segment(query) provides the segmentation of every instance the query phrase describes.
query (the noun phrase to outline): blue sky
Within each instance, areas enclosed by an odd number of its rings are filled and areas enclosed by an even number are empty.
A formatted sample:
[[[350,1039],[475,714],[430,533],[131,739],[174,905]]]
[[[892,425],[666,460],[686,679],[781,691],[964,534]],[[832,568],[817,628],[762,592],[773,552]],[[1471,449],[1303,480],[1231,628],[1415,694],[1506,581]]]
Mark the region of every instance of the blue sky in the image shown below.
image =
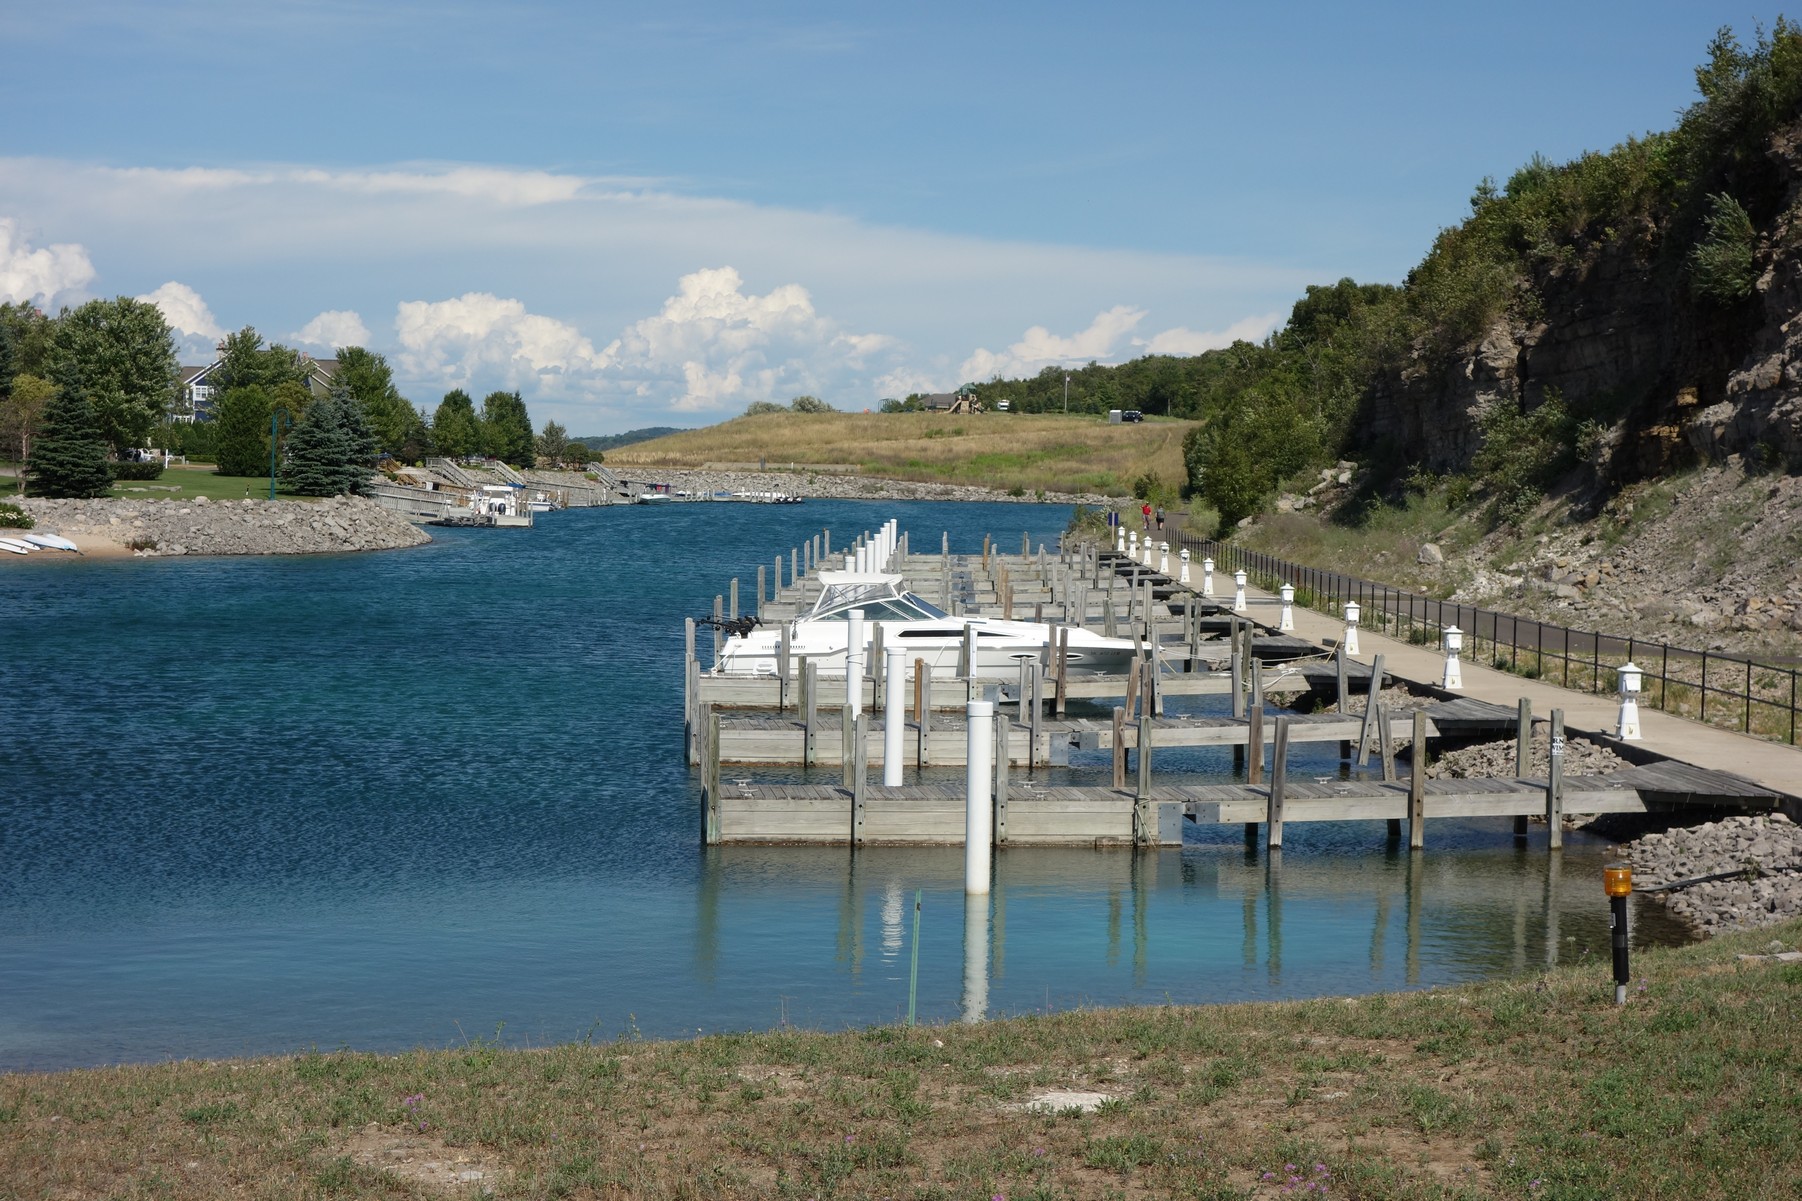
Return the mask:
[[[386,354],[408,398],[432,408],[447,388],[519,387],[533,415],[583,434],[723,420],[756,400],[815,393],[839,407],[1063,363],[1198,351],[1269,331],[1309,282],[1400,280],[1487,174],[1504,179],[1536,151],[1560,161],[1675,122],[1714,30],[1731,24],[1747,41],[1778,12],[1722,3],[1244,4],[483,3],[322,0],[66,0],[0,6],[0,72],[10,96],[0,150],[0,297],[56,306],[100,295],[156,298],[196,362],[222,331],[247,326],[321,356],[350,341]]]

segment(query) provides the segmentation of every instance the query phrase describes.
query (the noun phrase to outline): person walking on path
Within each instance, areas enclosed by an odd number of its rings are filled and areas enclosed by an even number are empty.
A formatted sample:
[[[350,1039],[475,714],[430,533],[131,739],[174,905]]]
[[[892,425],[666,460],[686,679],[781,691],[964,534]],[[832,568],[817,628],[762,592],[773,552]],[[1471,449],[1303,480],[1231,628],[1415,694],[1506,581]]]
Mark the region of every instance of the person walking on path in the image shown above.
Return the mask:
[[[1149,501],[1143,503],[1141,511],[1143,529],[1148,533],[1151,528],[1151,524],[1153,509]]]
[[[1155,511],[1155,518],[1157,530],[1161,535],[1164,531],[1166,514],[1164,509],[1160,504]]]

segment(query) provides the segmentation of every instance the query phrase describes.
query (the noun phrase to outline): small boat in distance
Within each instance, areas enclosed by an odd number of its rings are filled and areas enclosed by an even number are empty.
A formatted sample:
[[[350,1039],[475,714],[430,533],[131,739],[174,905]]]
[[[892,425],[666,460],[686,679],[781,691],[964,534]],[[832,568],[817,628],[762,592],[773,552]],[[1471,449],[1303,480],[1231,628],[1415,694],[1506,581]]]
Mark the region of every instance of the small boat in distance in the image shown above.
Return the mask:
[[[908,665],[921,658],[941,676],[958,670],[967,630],[974,634],[974,675],[1005,679],[1015,678],[1021,662],[1048,662],[1052,638],[1061,632],[1052,625],[975,616],[953,616],[902,587],[903,576],[882,572],[820,571],[822,593],[809,613],[788,623],[792,672],[801,655],[816,663],[822,676],[844,676],[849,643],[849,612],[863,610],[866,654],[877,624],[882,626],[885,647],[904,647]],[[1067,671],[1072,675],[1126,675],[1137,659],[1133,640],[1103,637],[1080,627],[1066,627],[1068,638]],[[723,675],[776,675],[782,627],[772,626],[731,634],[723,644],[712,673]]]

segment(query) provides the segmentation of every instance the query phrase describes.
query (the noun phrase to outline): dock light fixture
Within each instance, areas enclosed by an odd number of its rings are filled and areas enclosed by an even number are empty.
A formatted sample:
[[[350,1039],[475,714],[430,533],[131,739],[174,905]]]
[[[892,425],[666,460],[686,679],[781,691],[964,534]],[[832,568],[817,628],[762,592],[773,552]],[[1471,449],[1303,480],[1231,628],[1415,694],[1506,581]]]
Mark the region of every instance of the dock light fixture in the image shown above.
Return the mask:
[[[1137,560],[1139,552],[1138,549],[1138,542],[1139,536],[1137,531],[1130,531],[1127,536],[1128,540],[1128,551],[1131,558]]]
[[[1123,553],[1127,550],[1127,532],[1123,526],[1116,526],[1116,551]]]
[[[1213,573],[1215,569],[1215,561],[1210,557],[1203,557],[1202,564],[1203,579],[1202,586],[1202,596],[1207,597],[1213,597]]]
[[[1159,546],[1160,560],[1158,569],[1163,574],[1168,575],[1169,569],[1169,555],[1170,547],[1168,541],[1160,541]]]
[[[1191,557],[1189,549],[1185,547],[1180,550],[1179,556],[1180,560],[1180,572],[1179,583],[1187,586],[1191,582],[1189,565]]]
[[[1280,588],[1281,604],[1278,627],[1279,631],[1287,632],[1295,630],[1293,607],[1295,591],[1293,584],[1285,582]]]
[[[1642,739],[1637,703],[1637,698],[1641,691],[1643,674],[1642,670],[1629,661],[1618,670],[1620,701],[1617,731],[1617,737],[1624,741],[1638,741]]]
[[[1632,891],[1632,872],[1629,864],[1616,863],[1605,866],[1603,874],[1605,894],[1610,898],[1611,916],[1611,934],[1616,1005],[1624,1005],[1626,998],[1626,987],[1630,979],[1627,900]]]
[[[1445,655],[1444,672],[1442,686],[1449,690],[1462,689],[1460,660],[1459,656],[1463,645],[1464,633],[1454,625],[1443,628],[1442,643]]]
[[[1360,653],[1358,641],[1358,629],[1360,613],[1360,604],[1354,600],[1345,602],[1343,611],[1345,626],[1343,645],[1346,654],[1354,656]]]
[[[1232,608],[1233,612],[1244,612],[1247,608],[1246,588],[1248,575],[1246,571],[1242,569],[1234,572],[1235,592]]]

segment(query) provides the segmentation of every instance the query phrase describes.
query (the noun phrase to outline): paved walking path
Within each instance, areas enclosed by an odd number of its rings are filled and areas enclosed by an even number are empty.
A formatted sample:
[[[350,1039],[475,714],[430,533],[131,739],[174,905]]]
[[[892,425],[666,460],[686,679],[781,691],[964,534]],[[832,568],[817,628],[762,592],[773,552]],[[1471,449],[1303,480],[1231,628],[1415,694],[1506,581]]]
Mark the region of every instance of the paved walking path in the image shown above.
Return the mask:
[[[1738,774],[1802,804],[1802,750],[1674,716],[1642,704],[1639,708],[1643,747],[1698,766]],[[1461,663],[1462,695],[1512,707],[1522,696],[1530,700],[1536,720],[1544,720],[1555,707],[1563,710],[1566,729],[1612,736],[1617,726],[1619,701],[1614,695],[1579,692],[1491,668],[1465,659]],[[1443,652],[1409,643],[1360,627],[1358,661],[1369,663],[1381,652],[1388,672],[1405,679],[1437,685],[1443,679]],[[1344,622],[1297,605],[1293,611],[1297,636],[1336,647],[1344,634]],[[1276,625],[1282,604],[1275,595],[1247,586],[1248,616]],[[1223,593],[1217,573],[1214,592],[1230,604],[1232,592],[1230,573]]]

